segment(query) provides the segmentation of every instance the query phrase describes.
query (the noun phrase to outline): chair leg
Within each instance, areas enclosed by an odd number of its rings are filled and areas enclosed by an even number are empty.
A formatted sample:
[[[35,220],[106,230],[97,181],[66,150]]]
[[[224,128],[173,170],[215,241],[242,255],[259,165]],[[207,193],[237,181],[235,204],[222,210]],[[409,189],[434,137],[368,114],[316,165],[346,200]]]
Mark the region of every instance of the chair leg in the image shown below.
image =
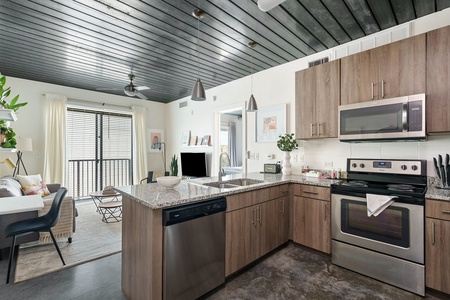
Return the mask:
[[[10,250],[8,266],[7,276],[6,280],[6,284],[10,283],[9,282],[10,275],[11,271],[12,261],[14,257],[14,253],[16,240],[16,236],[14,234],[12,241],[11,247]]]
[[[62,256],[61,252],[54,236],[52,232],[51,228],[49,228],[49,232],[56,249],[60,257],[63,264],[64,266],[65,264],[65,262]]]

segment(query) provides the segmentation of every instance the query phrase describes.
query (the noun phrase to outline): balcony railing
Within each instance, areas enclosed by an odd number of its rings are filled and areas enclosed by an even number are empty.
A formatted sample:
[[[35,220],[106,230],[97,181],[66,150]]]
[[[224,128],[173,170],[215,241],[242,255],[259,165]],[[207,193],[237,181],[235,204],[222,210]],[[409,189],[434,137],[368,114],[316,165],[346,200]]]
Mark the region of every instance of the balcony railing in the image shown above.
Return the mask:
[[[89,159],[85,159],[83,160],[69,160],[68,173],[68,194],[71,195],[76,199],[89,197],[90,192],[102,190],[106,186],[124,186],[132,184],[132,159],[105,159],[101,161],[101,169],[99,165],[101,160]]]

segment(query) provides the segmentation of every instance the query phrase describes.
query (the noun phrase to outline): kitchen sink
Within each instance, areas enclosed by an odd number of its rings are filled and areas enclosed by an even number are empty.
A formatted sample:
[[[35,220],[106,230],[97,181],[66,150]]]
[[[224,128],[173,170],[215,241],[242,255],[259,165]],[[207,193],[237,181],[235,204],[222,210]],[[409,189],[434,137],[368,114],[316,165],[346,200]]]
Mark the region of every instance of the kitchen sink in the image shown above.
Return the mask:
[[[203,185],[222,189],[227,188],[238,188],[243,186],[247,186],[260,183],[262,183],[265,181],[252,179],[245,178],[241,178],[239,179],[228,180],[226,181],[220,182],[216,182],[204,183]]]

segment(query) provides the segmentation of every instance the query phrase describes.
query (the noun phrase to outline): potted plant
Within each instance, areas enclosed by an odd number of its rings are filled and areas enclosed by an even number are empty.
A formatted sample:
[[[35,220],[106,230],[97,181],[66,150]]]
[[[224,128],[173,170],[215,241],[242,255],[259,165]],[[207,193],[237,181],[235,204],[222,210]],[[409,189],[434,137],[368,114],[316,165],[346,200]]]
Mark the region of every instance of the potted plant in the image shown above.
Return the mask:
[[[19,95],[15,96],[10,102],[6,98],[10,95],[11,91],[10,87],[6,88],[4,87],[6,83],[6,77],[1,75],[0,80],[0,106],[4,109],[9,109],[17,112],[20,107],[26,106],[28,102],[18,103]],[[16,146],[15,132],[9,125],[9,121],[0,120],[0,146],[3,148],[15,148]]]
[[[280,134],[278,141],[277,140],[277,145],[280,150],[284,152],[283,163],[282,168],[282,172],[284,175],[288,175],[292,173],[291,165],[290,160],[290,152],[293,150],[298,149],[298,144],[295,138],[293,133],[289,134],[285,133],[287,134],[281,135]]]
[[[172,176],[177,176],[178,172],[178,158],[174,155],[171,160],[170,167],[170,171]]]

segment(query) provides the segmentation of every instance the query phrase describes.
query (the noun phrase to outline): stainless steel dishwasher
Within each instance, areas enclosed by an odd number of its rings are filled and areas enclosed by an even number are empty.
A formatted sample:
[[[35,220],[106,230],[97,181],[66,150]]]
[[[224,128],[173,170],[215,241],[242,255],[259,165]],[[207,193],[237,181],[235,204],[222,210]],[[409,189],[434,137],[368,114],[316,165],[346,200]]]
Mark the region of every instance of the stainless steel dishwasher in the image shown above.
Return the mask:
[[[163,210],[164,234],[164,252],[163,291],[165,300],[181,299],[186,300],[195,299],[210,291],[225,282],[225,221],[226,199],[222,197],[202,202]]]

